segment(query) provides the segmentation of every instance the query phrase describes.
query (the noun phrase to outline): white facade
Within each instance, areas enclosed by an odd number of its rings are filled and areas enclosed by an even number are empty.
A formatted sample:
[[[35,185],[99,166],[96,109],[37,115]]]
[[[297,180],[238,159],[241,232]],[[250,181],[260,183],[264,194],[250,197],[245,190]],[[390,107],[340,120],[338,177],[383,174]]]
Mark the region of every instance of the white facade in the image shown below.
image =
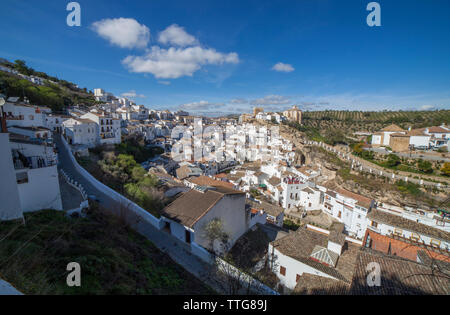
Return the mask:
[[[26,104],[15,104],[7,102],[3,107],[3,111],[6,115],[6,121],[8,127],[12,126],[31,127],[46,127],[45,115],[46,115],[44,110],[37,106],[33,106]]]
[[[24,169],[15,171],[22,177],[26,176],[26,182],[17,184],[21,203],[21,205],[23,212],[28,212],[46,209],[62,210],[62,204],[59,184],[57,166],[53,165],[54,166],[31,169]]]
[[[299,261],[280,252],[269,243],[268,253],[272,260],[273,258],[274,271],[281,284],[292,291],[296,287],[297,283],[297,278],[304,273],[306,273],[329,278],[338,280],[337,279],[321,271]],[[281,272],[281,267],[285,268],[285,276]]]
[[[324,198],[324,202],[321,209],[345,225],[345,231],[350,235],[362,239],[364,236],[367,226],[367,216],[369,209],[373,206],[374,202],[372,199],[370,207],[367,208],[359,204],[357,200],[345,194],[332,191],[326,191]]]
[[[17,184],[16,175],[12,158],[9,140],[9,133],[0,133],[0,175],[1,173],[0,180],[0,220],[9,220],[18,219],[23,217],[23,212],[21,206]]]
[[[107,116],[91,112],[81,115],[81,118],[91,120],[95,122],[98,126],[96,130],[99,138],[100,144],[117,144],[121,143],[121,133],[120,120],[110,117],[112,116]]]
[[[88,119],[77,119],[73,118],[65,121],[62,124],[64,128],[64,134],[66,138],[68,143],[72,145],[84,145],[89,147],[93,147],[97,146],[100,142],[98,129],[98,125],[93,121]]]

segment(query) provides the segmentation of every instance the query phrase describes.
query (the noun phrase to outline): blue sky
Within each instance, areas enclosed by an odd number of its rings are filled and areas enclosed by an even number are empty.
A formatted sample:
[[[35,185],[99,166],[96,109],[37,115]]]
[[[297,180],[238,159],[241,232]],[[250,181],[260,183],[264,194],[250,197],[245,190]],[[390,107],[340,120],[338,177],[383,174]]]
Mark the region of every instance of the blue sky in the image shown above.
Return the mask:
[[[81,27],[69,27],[66,23],[68,1],[58,0],[2,0],[0,18],[0,56],[11,60],[23,59],[34,68],[73,82],[89,89],[100,87],[117,95],[136,95],[133,100],[150,108],[173,109],[183,108],[192,112],[213,114],[217,113],[248,112],[254,105],[261,105],[268,110],[278,111],[295,104],[306,110],[340,109],[361,110],[450,108],[450,2],[446,0],[413,0],[377,1],[381,6],[381,27],[369,27],[366,23],[368,0],[238,1],[155,0],[149,1],[80,0],[81,10]]]

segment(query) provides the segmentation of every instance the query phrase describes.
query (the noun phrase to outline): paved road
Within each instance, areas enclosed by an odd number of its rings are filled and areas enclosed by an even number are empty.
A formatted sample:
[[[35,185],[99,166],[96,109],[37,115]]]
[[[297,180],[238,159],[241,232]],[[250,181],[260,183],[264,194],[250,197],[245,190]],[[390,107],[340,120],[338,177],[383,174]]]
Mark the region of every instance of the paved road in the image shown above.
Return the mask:
[[[154,245],[167,254],[175,261],[185,269],[219,293],[226,294],[223,290],[217,283],[218,279],[212,279],[211,266],[206,263],[196,256],[192,254],[189,247],[184,243],[169,234],[154,227],[151,223],[143,221],[138,218],[130,218],[128,215],[127,219],[134,220],[128,222],[140,222],[136,224],[136,230],[141,234],[148,238]],[[59,167],[63,169],[70,177],[82,184],[88,195],[95,195],[98,199],[101,206],[116,213],[123,206],[110,196],[97,189],[80,174],[78,172],[73,164],[69,154],[62,142],[59,135],[55,135],[55,142],[58,148],[59,160]]]
[[[12,285],[5,281],[1,279],[0,280],[0,295],[24,295],[12,286]]]
[[[83,200],[83,198],[80,192],[76,189],[70,185],[66,181],[61,173],[59,173],[58,180],[59,178],[59,183],[60,187],[61,197],[63,208],[66,211],[78,208]]]

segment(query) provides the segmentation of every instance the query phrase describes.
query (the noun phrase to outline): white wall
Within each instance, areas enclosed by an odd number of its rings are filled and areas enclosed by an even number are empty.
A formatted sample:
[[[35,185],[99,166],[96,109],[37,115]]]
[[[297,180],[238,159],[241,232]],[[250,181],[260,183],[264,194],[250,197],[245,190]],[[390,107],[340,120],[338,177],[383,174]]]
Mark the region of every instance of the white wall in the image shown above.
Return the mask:
[[[411,136],[410,139],[410,145],[419,146],[424,146],[428,147],[429,146],[430,136]]]
[[[15,172],[9,142],[9,133],[0,133],[0,199],[0,220],[9,220],[22,218],[23,214],[21,207]]]
[[[275,248],[273,251],[273,246],[269,243],[268,254],[271,260],[273,258],[274,267],[276,267],[274,271],[276,275],[282,284],[287,288],[291,290],[295,289],[296,283],[297,275],[301,276],[303,273],[307,273],[324,277],[335,279],[329,275],[314,268],[290,257],[282,254]],[[286,272],[284,276],[280,273],[280,267],[286,268]]]
[[[381,137],[383,136],[379,135],[374,135],[376,134],[372,135],[372,140],[371,144],[376,145],[381,145]]]
[[[230,237],[230,248],[235,242],[235,241],[247,231],[247,220],[245,210],[245,194],[237,194],[233,195],[225,195],[220,201],[216,203],[214,207],[199,220],[194,224],[193,229],[195,232],[195,242],[201,246],[208,248],[209,245],[207,240],[202,236],[203,226],[212,220],[218,218],[222,220],[224,229]]]
[[[26,172],[28,176],[28,183],[18,184],[18,189],[22,208],[24,212],[36,211],[38,210],[47,209],[62,210],[62,205],[58,175],[57,166],[55,166],[33,169],[24,169],[16,172]]]

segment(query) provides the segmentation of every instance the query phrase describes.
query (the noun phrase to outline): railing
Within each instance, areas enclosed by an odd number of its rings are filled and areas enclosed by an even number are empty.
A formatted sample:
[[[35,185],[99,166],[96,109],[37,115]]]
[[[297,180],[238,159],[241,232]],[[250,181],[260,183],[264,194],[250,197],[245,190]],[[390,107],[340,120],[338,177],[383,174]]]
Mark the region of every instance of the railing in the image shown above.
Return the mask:
[[[370,225],[367,225],[367,228],[377,233],[381,233],[381,230],[377,228]]]
[[[402,236],[392,233],[386,236],[388,236],[388,237],[413,245],[426,249],[432,250],[432,251],[436,252],[450,256],[450,251],[447,249],[441,247],[429,245],[424,243],[424,241],[416,240]]]

